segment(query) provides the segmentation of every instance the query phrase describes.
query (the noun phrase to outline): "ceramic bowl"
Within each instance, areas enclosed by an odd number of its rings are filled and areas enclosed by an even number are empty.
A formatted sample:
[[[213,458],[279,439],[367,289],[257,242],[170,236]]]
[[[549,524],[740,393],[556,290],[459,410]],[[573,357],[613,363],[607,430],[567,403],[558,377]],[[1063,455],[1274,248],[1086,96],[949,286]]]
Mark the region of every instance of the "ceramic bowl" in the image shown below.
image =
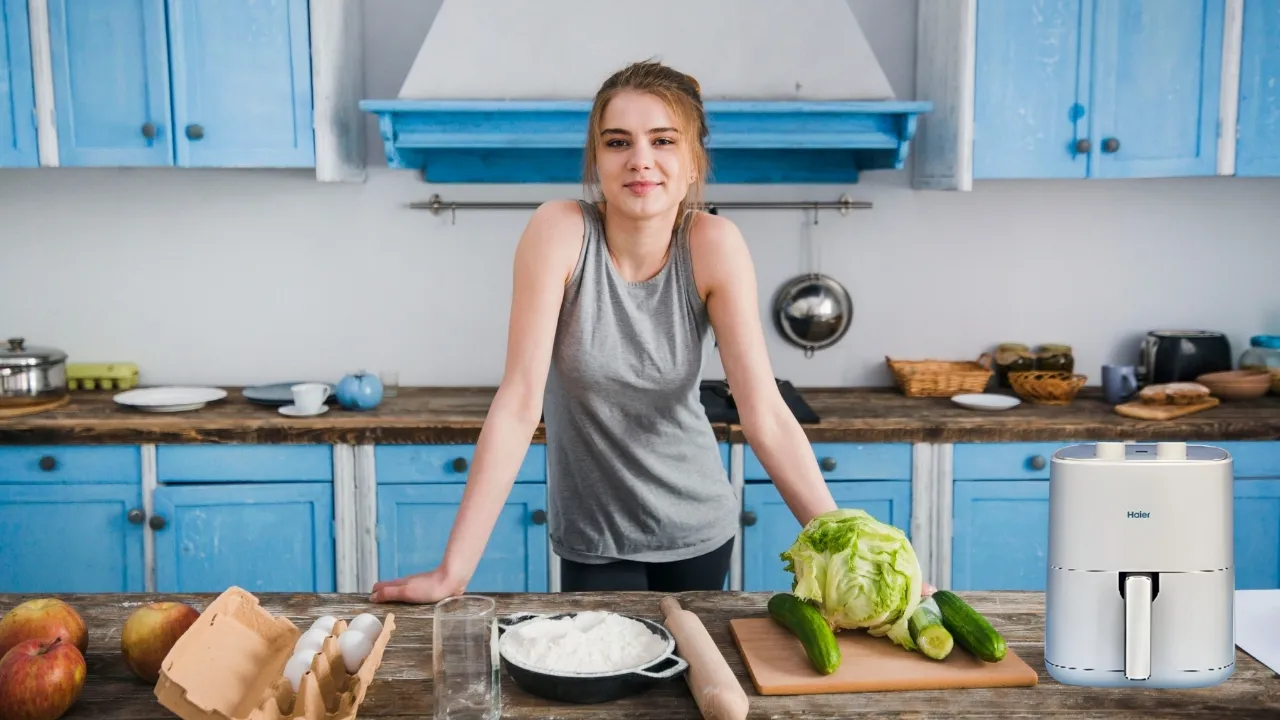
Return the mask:
[[[1261,398],[1270,390],[1271,384],[1270,372],[1262,370],[1234,370],[1204,374],[1197,377],[1195,381],[1207,387],[1212,395],[1223,400],[1244,400]]]

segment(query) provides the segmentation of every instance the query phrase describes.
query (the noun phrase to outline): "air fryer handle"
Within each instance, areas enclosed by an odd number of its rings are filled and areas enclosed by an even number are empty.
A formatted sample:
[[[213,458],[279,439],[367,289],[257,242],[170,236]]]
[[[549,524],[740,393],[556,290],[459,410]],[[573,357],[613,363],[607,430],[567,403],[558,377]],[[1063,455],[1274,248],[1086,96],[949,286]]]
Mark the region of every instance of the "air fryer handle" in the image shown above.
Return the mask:
[[[1125,618],[1125,677],[1130,680],[1145,680],[1151,676],[1151,610],[1153,595],[1152,575],[1148,574],[1135,574],[1126,575],[1124,582]]]

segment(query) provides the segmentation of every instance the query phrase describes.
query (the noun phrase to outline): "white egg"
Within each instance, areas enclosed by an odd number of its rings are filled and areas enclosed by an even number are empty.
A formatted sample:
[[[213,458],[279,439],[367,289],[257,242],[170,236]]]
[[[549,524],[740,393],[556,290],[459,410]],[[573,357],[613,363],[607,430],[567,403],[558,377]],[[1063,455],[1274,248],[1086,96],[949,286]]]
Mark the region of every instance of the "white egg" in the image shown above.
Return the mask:
[[[363,662],[372,650],[374,638],[367,635],[357,630],[347,630],[338,637],[338,644],[347,672],[353,674],[357,672]]]
[[[348,626],[348,630],[356,630],[366,635],[371,638],[376,638],[381,632],[382,628],[382,624],[377,617],[369,613],[362,613],[354,618]]]
[[[295,652],[306,650],[318,652],[322,649],[323,641],[328,637],[328,633],[319,629],[310,629],[300,637],[295,645]]]
[[[294,693],[298,692],[302,676],[310,670],[313,659],[317,652],[309,650],[298,650],[287,662],[284,669],[284,675],[289,682]]]
[[[337,620],[334,616],[328,615],[319,618],[314,621],[309,630],[320,630],[327,634],[331,634],[334,626]]]

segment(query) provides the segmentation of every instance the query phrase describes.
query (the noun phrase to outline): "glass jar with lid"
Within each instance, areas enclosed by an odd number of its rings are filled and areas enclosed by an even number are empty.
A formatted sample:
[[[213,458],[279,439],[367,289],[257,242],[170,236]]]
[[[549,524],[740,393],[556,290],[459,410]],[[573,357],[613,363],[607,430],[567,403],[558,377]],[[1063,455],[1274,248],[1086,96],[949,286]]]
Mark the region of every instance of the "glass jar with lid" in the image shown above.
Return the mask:
[[[1071,346],[1059,344],[1045,344],[1039,346],[1035,361],[1035,369],[1046,371],[1073,373],[1074,369],[1074,359]]]
[[[1252,337],[1250,341],[1250,348],[1243,352],[1239,360],[1239,369],[1265,369],[1280,373],[1280,335],[1258,335]]]
[[[997,346],[994,358],[995,373],[999,387],[1010,388],[1008,373],[1013,372],[1029,371],[1034,369],[1034,356],[1027,345],[1016,343],[1002,343]]]

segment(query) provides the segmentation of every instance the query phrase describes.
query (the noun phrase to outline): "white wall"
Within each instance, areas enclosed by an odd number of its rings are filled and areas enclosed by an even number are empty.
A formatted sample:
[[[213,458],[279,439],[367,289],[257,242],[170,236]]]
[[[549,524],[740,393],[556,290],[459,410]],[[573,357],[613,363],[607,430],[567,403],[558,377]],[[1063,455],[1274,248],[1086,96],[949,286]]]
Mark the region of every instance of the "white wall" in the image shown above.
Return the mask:
[[[403,207],[438,190],[447,199],[539,199],[580,193],[576,186],[430,187],[412,173],[379,168],[365,185],[323,185],[295,172],[58,169],[41,171],[0,170],[0,338],[21,334],[32,344],[60,346],[76,361],[138,361],[146,382],[252,383],[308,377],[333,379],[354,368],[399,369],[405,384],[495,384],[503,367],[511,253],[526,216],[522,211],[458,213],[457,223]],[[1229,332],[1239,354],[1251,333],[1280,332],[1280,180],[1201,179],[1156,181],[983,183],[971,194],[913,192],[904,173],[881,172],[850,188],[755,188],[713,192],[713,199],[835,199],[844,189],[876,206],[845,218],[824,212],[812,233],[822,252],[822,269],[847,284],[857,305],[853,328],[841,344],[808,360],[766,327],[775,373],[803,385],[887,384],[883,357],[971,359],[1000,341],[1065,342],[1075,346],[1079,366],[1096,382],[1100,362],[1131,359],[1141,334],[1157,326],[1211,328]],[[438,6],[418,0],[380,0],[367,6],[367,95],[394,97]],[[733,211],[755,254],[764,319],[773,289],[802,269],[803,215],[791,212]],[[851,4],[899,97],[913,98],[914,4],[856,0]],[[382,154],[371,127],[369,157]],[[723,376],[713,357],[707,375]]]

